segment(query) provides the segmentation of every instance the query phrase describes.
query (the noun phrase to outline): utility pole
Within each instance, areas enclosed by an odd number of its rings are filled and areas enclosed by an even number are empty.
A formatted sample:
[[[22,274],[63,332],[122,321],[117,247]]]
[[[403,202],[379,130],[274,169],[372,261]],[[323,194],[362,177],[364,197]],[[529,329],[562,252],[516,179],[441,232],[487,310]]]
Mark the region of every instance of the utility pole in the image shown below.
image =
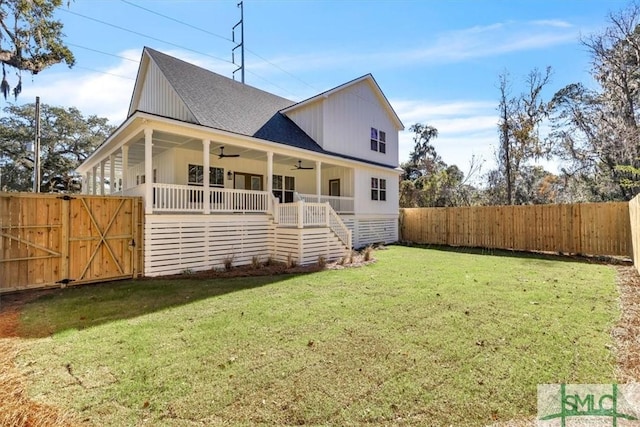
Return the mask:
[[[241,81],[244,85],[245,81],[245,71],[244,38],[243,8],[243,1],[240,1],[237,5],[241,11],[241,16],[240,20],[232,29],[232,41],[235,42],[235,29],[240,25],[240,41],[232,50],[232,62],[234,65],[238,65],[238,68],[234,70],[232,74],[235,81],[235,74],[237,71],[241,71]],[[235,63],[235,51],[237,48],[241,48],[241,61],[240,65]]]
[[[35,103],[35,130],[34,153],[34,172],[33,193],[40,193],[41,170],[40,161],[40,99],[37,95]]]

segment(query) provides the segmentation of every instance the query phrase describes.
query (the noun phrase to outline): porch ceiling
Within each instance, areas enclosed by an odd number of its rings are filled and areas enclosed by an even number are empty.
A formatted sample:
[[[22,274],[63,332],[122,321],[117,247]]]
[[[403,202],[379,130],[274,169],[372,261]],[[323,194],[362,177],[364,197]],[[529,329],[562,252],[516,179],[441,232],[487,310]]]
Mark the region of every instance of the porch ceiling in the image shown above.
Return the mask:
[[[202,139],[162,131],[154,130],[153,135],[153,155],[155,156],[160,154],[167,150],[178,147],[184,149],[202,152]],[[225,146],[225,154],[239,154],[241,159],[258,160],[267,161],[267,151],[253,149],[249,149],[240,145],[224,144],[212,140],[210,146],[210,153],[214,156],[220,153],[220,147]],[[130,140],[128,144],[129,148],[129,165],[136,165],[144,162],[144,134],[141,133]],[[296,166],[300,159],[304,167],[315,167],[315,161],[305,159],[304,157],[285,155],[274,153],[274,164],[290,165],[292,169]],[[115,163],[115,168],[120,171],[122,163],[120,156],[116,156]],[[322,170],[335,165],[333,165],[323,162]]]

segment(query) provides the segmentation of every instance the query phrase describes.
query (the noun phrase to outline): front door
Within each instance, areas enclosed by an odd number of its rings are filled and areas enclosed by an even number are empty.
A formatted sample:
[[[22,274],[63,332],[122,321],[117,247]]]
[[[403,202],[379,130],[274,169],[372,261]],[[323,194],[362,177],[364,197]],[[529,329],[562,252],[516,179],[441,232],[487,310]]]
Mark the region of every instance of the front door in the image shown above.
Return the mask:
[[[332,196],[340,196],[340,180],[338,179],[331,179],[333,180],[329,180],[329,195]]]

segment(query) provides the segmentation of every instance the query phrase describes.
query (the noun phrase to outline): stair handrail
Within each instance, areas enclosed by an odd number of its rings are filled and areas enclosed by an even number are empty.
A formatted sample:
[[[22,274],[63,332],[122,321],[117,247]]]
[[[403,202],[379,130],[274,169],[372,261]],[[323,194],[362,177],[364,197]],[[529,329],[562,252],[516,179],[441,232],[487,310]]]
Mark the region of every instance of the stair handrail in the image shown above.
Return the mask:
[[[342,243],[350,249],[352,248],[352,233],[344,223],[340,217],[337,213],[331,206],[329,202],[326,202],[328,217],[328,224],[330,228],[339,239]]]

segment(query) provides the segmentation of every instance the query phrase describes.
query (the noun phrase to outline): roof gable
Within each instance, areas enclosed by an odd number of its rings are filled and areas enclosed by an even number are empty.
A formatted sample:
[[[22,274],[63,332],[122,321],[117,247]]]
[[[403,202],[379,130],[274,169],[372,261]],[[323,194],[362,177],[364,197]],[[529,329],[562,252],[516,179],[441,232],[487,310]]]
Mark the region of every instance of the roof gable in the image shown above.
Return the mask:
[[[242,135],[250,136],[314,151],[323,151],[318,144],[294,123],[278,111],[295,103],[292,101],[233,80],[200,67],[162,53],[145,46],[128,115],[138,111],[160,115]],[[169,111],[161,111],[145,108],[145,103],[141,102],[144,86],[149,79],[154,67],[160,72],[178,101],[170,99],[170,95],[165,94],[161,102],[174,104],[174,108]],[[153,90],[159,91],[158,86],[154,85]]]
[[[314,96],[285,108],[281,112],[285,114],[301,109],[327,98],[333,94],[345,90],[362,82],[366,82],[372,90],[378,99],[381,105],[385,110],[390,119],[396,126],[397,130],[403,130],[404,126],[399,117],[382,91],[371,73],[365,75]]]

